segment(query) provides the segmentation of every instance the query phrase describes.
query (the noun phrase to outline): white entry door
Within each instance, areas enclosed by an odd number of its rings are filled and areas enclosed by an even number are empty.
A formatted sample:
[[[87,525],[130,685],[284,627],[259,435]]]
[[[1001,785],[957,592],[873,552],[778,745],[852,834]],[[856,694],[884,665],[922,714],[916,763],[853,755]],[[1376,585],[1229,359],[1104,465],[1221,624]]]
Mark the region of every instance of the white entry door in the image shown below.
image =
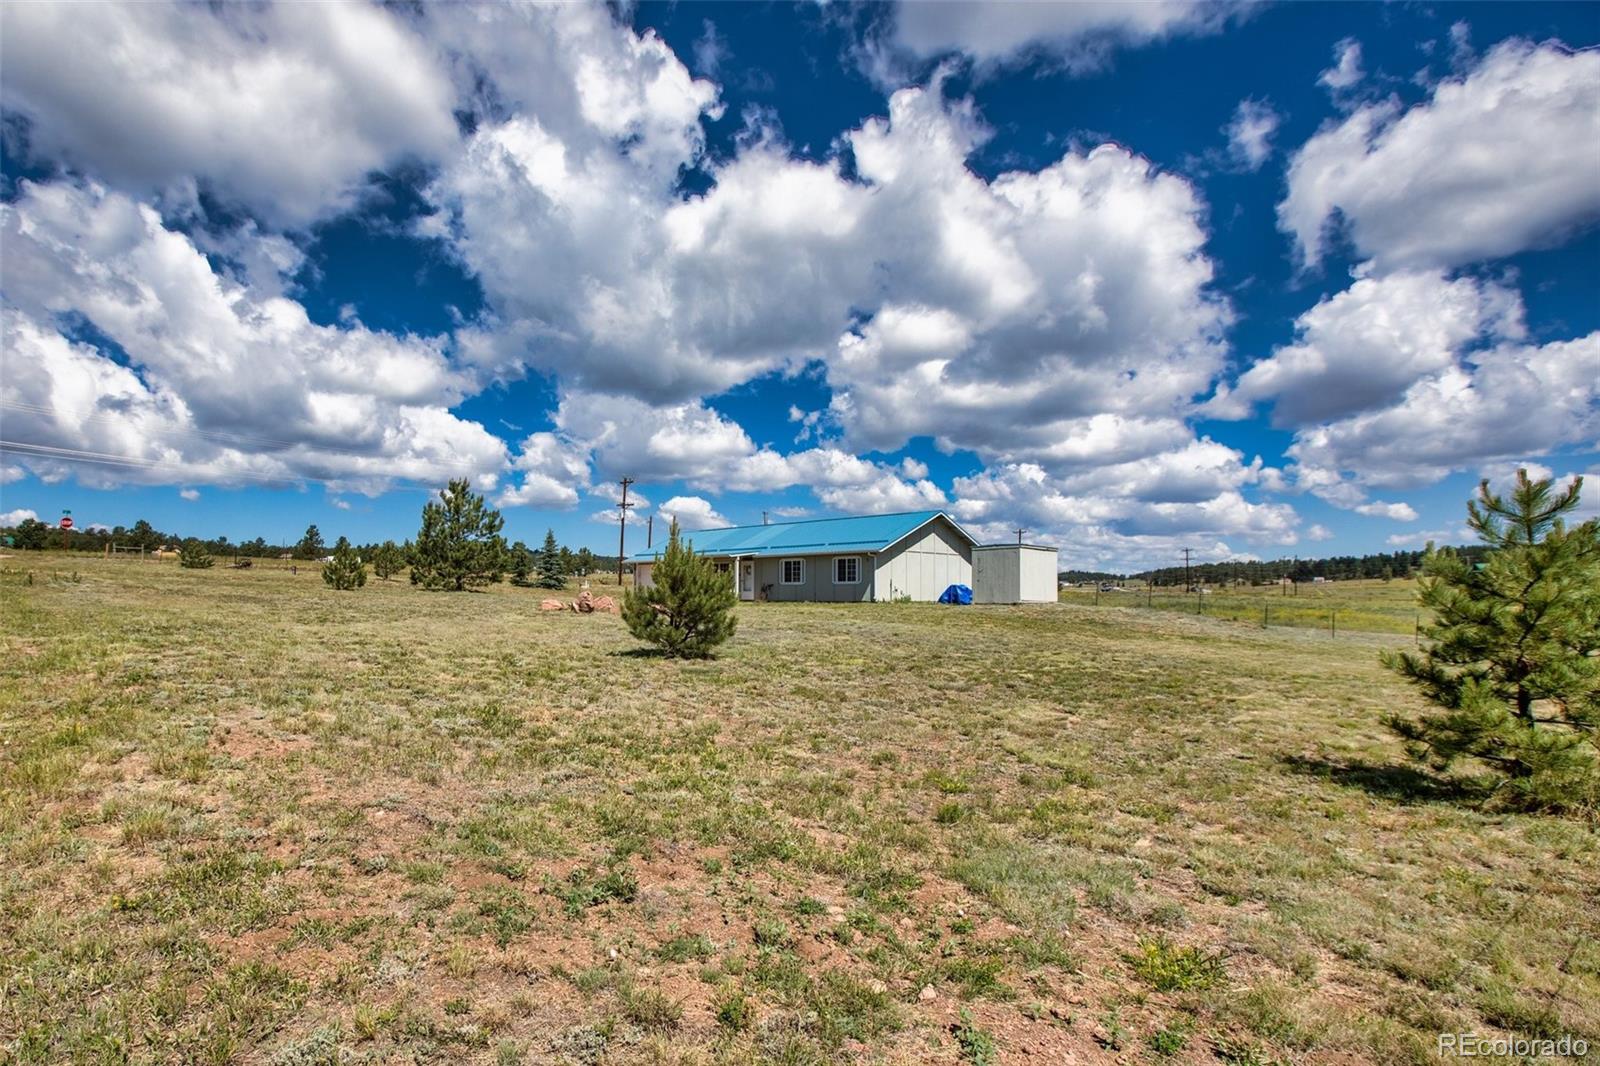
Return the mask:
[[[755,598],[754,561],[745,561],[740,563],[740,599],[752,602]]]

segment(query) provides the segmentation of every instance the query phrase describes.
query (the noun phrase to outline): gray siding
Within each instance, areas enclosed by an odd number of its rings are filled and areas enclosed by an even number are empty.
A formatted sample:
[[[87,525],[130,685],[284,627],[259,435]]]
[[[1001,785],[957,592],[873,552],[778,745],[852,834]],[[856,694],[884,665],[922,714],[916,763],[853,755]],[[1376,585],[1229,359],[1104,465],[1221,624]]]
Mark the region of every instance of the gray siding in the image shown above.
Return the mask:
[[[872,600],[874,587],[872,556],[865,553],[854,553],[859,560],[860,583],[834,585],[834,554],[786,557],[804,559],[804,583],[797,585],[781,584],[781,558],[756,559],[756,589],[758,596],[762,587],[770,585],[766,592],[770,601],[837,602],[860,602]]]
[[[973,549],[973,599],[976,604],[1007,604],[1020,602],[1020,562],[1018,550],[1006,547],[982,547]]]
[[[915,601],[934,602],[950,584],[972,585],[972,559],[970,545],[945,519],[937,518],[877,557],[876,582],[878,598],[888,601],[907,594]]]

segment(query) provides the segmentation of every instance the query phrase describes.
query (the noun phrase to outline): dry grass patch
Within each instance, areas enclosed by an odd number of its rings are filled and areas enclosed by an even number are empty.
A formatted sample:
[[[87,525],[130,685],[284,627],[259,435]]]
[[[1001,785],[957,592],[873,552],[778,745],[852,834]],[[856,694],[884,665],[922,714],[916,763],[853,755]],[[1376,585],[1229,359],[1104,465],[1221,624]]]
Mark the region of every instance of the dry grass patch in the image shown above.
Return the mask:
[[[316,575],[78,560],[79,582],[25,582],[18,557],[0,582],[0,1058],[22,1061],[317,1061],[340,1055],[431,1061],[1046,1061],[1141,1056],[1170,1061],[1422,1061],[1440,1029],[1600,1036],[1600,850],[1593,827],[1575,821],[1479,813],[1471,782],[1433,782],[1406,768],[1377,718],[1414,698],[1375,662],[1382,641],[1100,607],[950,609],[920,605],[765,605],[741,608],[740,634],[715,661],[685,663],[638,657],[616,618],[540,614],[533,589],[450,596],[379,581],[350,596],[326,590]]]

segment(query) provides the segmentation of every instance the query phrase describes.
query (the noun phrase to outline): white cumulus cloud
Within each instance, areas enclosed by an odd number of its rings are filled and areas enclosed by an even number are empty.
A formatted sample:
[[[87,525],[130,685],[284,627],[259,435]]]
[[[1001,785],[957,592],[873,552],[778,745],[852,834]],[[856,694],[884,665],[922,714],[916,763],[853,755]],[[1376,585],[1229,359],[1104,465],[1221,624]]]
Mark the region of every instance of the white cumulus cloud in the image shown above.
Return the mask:
[[[0,96],[6,107],[30,119],[29,144],[42,158],[66,160],[136,195],[161,193],[178,201],[193,200],[197,181],[224,202],[239,204],[286,225],[302,225],[352,205],[370,173],[415,155],[431,157],[448,150],[456,138],[453,85],[432,51],[391,9],[367,4],[248,4],[106,3],[84,8],[47,4],[6,5],[0,16]]]
[[[726,527],[732,525],[730,521],[715,510],[710,501],[698,496],[675,496],[659,505],[657,512],[663,522],[668,524],[675,519],[684,530],[697,530]]]
[[[1600,182],[1596,182],[1594,145],[1600,142],[1600,52],[1513,39],[1496,46],[1469,74],[1439,83],[1429,100],[1406,111],[1394,100],[1366,105],[1312,137],[1291,159],[1286,197],[1278,208],[1279,226],[1293,237],[1306,264],[1317,265],[1328,245],[1332,220],[1340,219],[1355,249],[1383,269],[1452,267],[1540,246],[1600,217]]]
[[[278,295],[262,295],[217,272],[189,237],[167,228],[153,208],[95,184],[23,182],[16,202],[0,206],[0,238],[7,247],[0,273],[6,296],[0,394],[6,409],[7,439],[25,441],[32,449],[18,459],[37,472],[59,474],[69,457],[84,461],[70,468],[83,480],[104,485],[126,480],[165,482],[320,479],[366,492],[380,491],[396,478],[431,480],[467,475],[489,485],[506,461],[504,444],[475,423],[460,420],[446,409],[476,388],[471,376],[452,365],[445,340],[315,325],[299,303]],[[85,320],[121,348],[131,366],[70,334],[72,320]]]

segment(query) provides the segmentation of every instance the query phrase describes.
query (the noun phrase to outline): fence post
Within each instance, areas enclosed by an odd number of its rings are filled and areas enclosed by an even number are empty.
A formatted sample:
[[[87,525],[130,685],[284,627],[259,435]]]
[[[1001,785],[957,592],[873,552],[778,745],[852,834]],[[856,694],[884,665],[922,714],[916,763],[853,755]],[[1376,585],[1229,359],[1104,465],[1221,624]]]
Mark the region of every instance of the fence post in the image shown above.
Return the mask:
[[[1330,636],[1336,636],[1336,610],[1330,610]]]
[[[1197,603],[1197,614],[1203,614],[1203,597],[1200,591],[1196,589]]]
[[[1269,605],[1264,602],[1263,605],[1263,629],[1269,628]]]

